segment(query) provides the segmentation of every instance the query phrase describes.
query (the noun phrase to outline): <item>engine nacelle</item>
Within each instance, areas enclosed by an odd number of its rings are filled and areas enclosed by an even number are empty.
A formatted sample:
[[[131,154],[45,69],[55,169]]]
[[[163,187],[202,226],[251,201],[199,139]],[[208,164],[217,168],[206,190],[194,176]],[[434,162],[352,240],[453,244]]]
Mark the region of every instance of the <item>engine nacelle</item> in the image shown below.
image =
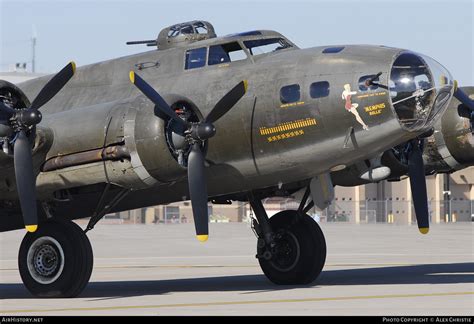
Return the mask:
[[[138,157],[147,173],[159,182],[170,182],[178,180],[186,176],[186,158],[190,151],[191,147],[185,142],[183,137],[171,132],[169,127],[172,120],[165,122],[161,119],[156,117],[152,109],[138,109],[134,122],[134,140]],[[203,118],[198,109],[194,103],[187,98],[177,95],[165,95],[164,98],[166,102],[170,103],[170,107],[175,110],[180,117],[188,121],[196,122]]]
[[[448,109],[447,109],[442,118],[437,124],[435,128],[435,133],[427,139],[424,154],[425,167],[427,172],[432,173],[443,173],[452,172],[474,165],[474,129],[472,129],[472,124],[468,116],[463,112],[461,103],[455,98],[453,98]],[[474,100],[474,87],[465,87],[461,89],[468,94]]]
[[[0,80],[0,102],[8,103],[11,107],[15,108],[19,108],[28,107],[30,103],[27,97],[22,90],[21,90],[15,85],[7,81]],[[3,115],[3,114],[0,110],[0,150],[2,149],[4,141],[8,141],[13,134],[11,127],[8,124],[8,117]],[[7,156],[5,155],[0,155],[0,161]]]

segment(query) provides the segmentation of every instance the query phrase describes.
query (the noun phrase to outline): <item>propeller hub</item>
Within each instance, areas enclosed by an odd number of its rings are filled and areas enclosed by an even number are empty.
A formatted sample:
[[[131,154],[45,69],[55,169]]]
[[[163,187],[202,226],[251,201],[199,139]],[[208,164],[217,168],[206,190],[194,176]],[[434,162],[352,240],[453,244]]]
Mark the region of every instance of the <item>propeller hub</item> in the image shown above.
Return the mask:
[[[28,127],[33,126],[41,122],[42,118],[42,116],[41,112],[36,109],[32,108],[28,108],[30,109],[21,110],[16,114],[15,118],[20,124]]]
[[[208,139],[214,136],[216,132],[216,130],[213,124],[204,122],[204,123],[195,124],[191,126],[191,137],[196,140],[201,140],[203,141]]]

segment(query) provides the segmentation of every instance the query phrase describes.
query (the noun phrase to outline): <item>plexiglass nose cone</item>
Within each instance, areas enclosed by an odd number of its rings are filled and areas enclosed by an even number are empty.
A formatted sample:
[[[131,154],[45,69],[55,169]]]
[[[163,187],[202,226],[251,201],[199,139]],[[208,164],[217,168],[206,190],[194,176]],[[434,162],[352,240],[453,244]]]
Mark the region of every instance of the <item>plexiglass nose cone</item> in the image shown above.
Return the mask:
[[[442,114],[448,106],[454,90],[454,82],[448,70],[434,60],[426,56],[409,52],[402,52],[394,61],[390,75],[389,87],[392,104],[401,125],[406,129],[412,131],[426,130],[433,126],[438,117]]]

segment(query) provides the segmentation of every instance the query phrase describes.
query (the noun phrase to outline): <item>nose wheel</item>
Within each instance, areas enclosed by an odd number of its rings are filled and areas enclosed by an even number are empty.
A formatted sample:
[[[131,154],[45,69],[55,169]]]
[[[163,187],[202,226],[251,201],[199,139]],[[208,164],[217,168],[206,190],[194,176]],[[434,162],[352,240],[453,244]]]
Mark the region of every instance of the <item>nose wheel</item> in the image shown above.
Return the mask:
[[[258,257],[261,269],[269,280],[276,284],[284,285],[307,284],[311,283],[318,277],[322,270],[325,262],[326,254],[326,245],[323,233],[317,223],[309,215],[297,215],[297,211],[287,210],[274,215],[269,220],[272,229],[276,232],[273,245],[268,246],[266,245],[258,250],[258,255],[263,255],[266,251],[270,250],[270,258]],[[295,217],[300,217],[296,223]]]
[[[296,210],[288,210],[280,212],[269,218],[268,218],[260,200],[254,200],[250,202],[257,218],[258,222],[253,225],[258,236],[257,251],[257,256],[261,269],[269,280],[276,284],[283,285],[287,285],[308,284],[314,281],[319,275],[324,267],[326,256],[326,245],[324,236],[318,224],[309,216]]]
[[[80,294],[87,284],[92,273],[93,261],[92,247],[87,237],[79,226],[72,222],[55,220],[42,223],[36,232],[26,234],[21,244],[18,259],[20,275],[26,288],[36,297],[74,297]]]

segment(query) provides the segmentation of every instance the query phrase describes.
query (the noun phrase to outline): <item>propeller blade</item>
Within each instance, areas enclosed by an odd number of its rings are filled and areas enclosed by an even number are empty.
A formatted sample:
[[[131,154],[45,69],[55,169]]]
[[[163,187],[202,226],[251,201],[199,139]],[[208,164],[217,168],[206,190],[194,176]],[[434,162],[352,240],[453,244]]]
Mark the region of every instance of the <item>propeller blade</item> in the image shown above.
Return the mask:
[[[207,186],[205,176],[204,156],[200,148],[200,143],[194,143],[191,151],[188,157],[188,183],[194,218],[196,233],[198,240],[202,242],[207,241],[208,237],[208,205]]]
[[[70,80],[74,74],[76,69],[76,66],[74,62],[71,62],[67,65],[52,78],[42,89],[33,101],[30,107],[33,108],[38,109],[41,107],[54,97],[66,84]]]
[[[155,115],[160,118],[165,120],[167,116],[175,121],[184,129],[186,128],[186,124],[165,101],[156,90],[152,87],[137,74],[131,70],[129,76],[132,83],[147,97],[155,104]]]
[[[412,148],[408,154],[408,173],[410,180],[412,195],[419,231],[423,234],[427,234],[429,230],[429,215],[427,197],[427,192],[424,166],[422,152],[418,145],[417,141],[412,141]]]
[[[38,221],[37,213],[36,194],[35,190],[36,180],[33,169],[31,146],[25,132],[21,130],[14,144],[14,165],[18,194],[24,221],[25,228],[30,232],[36,232]]]
[[[467,94],[462,90],[460,88],[456,88],[455,92],[454,93],[454,97],[460,101],[464,106],[468,107],[471,111],[472,112],[474,112],[474,100],[471,100]]]
[[[223,97],[220,100],[214,107],[204,120],[205,123],[213,123],[216,121],[229,111],[245,94],[247,90],[248,84],[245,79],[238,84]]]

